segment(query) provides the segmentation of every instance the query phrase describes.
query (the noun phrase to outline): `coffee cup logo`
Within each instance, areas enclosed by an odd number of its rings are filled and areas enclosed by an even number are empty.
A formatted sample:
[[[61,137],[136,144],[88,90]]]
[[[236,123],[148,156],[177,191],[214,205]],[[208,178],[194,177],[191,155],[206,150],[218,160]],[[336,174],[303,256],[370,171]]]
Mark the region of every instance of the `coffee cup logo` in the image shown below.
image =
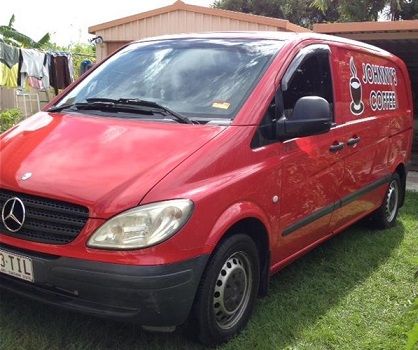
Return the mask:
[[[350,57],[350,66],[351,76],[349,84],[351,97],[352,101],[350,107],[351,113],[355,115],[359,115],[363,113],[364,109],[364,105],[362,101],[362,87],[361,82],[357,75],[357,69],[356,69],[353,57]]]

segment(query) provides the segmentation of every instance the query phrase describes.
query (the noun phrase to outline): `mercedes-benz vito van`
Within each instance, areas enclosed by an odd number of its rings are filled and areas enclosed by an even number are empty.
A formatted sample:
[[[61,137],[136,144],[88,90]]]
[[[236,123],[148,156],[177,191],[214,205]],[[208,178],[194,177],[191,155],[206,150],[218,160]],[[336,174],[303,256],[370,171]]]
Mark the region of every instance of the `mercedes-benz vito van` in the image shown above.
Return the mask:
[[[20,123],[1,135],[0,154],[0,286],[11,291],[69,309],[96,315],[137,322],[146,328],[170,330],[190,319],[197,326],[200,340],[208,345],[223,342],[241,330],[249,319],[257,296],[267,293],[269,277],[294,260],[362,218],[370,216],[377,228],[385,228],[395,225],[397,214],[404,201],[407,166],[411,156],[413,110],[409,78],[404,62],[387,52],[362,43],[329,36],[310,34],[244,32],[240,33],[213,33],[152,38],[129,44],[101,63],[68,88],[41,112]]]

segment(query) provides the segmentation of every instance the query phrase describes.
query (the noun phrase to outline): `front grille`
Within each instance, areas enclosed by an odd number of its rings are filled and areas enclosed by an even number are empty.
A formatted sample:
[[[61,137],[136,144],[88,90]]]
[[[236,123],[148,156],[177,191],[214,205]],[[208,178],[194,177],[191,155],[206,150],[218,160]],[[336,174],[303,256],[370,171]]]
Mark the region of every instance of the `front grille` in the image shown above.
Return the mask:
[[[22,239],[43,243],[62,244],[68,243],[75,239],[86,223],[88,218],[88,209],[85,207],[69,203],[31,195],[0,189],[0,211],[8,199],[15,197],[19,198],[23,202],[26,211],[26,215],[24,223],[21,229],[16,232],[12,232],[5,227],[2,220],[0,220],[0,232],[4,234]]]

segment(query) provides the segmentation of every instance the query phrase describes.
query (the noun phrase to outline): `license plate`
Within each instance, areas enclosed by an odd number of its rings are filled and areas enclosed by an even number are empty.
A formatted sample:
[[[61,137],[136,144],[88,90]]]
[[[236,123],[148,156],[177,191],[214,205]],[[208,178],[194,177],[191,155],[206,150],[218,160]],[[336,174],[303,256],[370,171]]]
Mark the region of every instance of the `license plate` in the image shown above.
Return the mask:
[[[9,251],[0,250],[0,272],[17,278],[32,282],[34,281],[33,266],[31,259],[17,254],[8,252]]]

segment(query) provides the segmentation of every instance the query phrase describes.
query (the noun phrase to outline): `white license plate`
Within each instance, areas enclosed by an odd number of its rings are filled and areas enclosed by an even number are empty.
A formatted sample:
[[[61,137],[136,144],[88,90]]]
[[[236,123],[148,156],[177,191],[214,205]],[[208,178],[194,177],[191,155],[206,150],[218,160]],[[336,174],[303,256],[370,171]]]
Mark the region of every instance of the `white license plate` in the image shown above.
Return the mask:
[[[0,249],[0,273],[8,274],[8,275],[16,277],[24,280],[32,282],[34,281],[33,266],[31,259],[17,254],[6,251]]]

